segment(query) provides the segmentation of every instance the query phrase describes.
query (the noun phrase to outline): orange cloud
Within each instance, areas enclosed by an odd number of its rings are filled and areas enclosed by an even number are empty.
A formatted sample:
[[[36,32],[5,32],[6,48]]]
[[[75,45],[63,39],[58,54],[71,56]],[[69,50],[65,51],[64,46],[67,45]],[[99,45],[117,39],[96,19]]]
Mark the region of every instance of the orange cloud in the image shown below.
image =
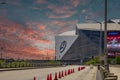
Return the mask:
[[[71,7],[67,6],[61,6],[63,7],[54,5],[50,4],[52,5],[48,5],[48,8],[52,10],[52,12],[51,13],[47,13],[47,16],[50,18],[67,18],[71,16],[77,12],[73,10],[71,10]]]
[[[4,52],[10,56],[6,56],[8,57],[17,58],[20,56],[21,58],[23,57],[27,59],[43,59],[44,55],[44,52],[46,52],[39,49],[41,48],[35,47],[33,46],[34,42],[41,44],[41,46],[44,45],[50,45],[52,42],[51,41],[44,38],[45,33],[44,32],[44,31],[46,27],[43,25],[39,24],[38,23],[36,27],[38,28],[33,29],[35,28],[31,26],[33,25],[26,27],[24,27],[24,26],[20,24],[9,20],[3,17],[3,18],[0,19],[0,44],[3,48],[4,46]],[[48,48],[48,53],[53,54],[54,54],[54,50],[51,49],[50,51]],[[42,30],[43,32],[40,31],[39,33],[39,30]],[[5,54],[4,57],[6,57]]]
[[[38,28],[44,30],[45,28],[45,26],[41,25],[37,26],[40,27]]]
[[[46,30],[44,29],[47,27],[42,24],[35,22],[37,23],[31,23],[36,25],[38,29],[42,30]]]
[[[42,39],[35,42],[40,43],[49,44],[49,46],[52,42],[49,40],[42,40]]]
[[[46,3],[46,1],[44,0],[36,0],[37,3],[40,4]]]
[[[52,11],[49,12],[45,14],[50,18],[68,18],[75,14],[77,11],[76,12],[76,7],[79,5],[83,5],[87,3],[89,1],[87,0],[71,0],[67,3],[66,4],[66,0],[61,0],[62,6],[53,4],[48,2],[44,0],[37,0],[37,3],[41,4],[45,3],[49,6],[46,7]],[[48,5],[48,3],[49,3],[49,4]]]
[[[71,6],[76,7],[79,5],[80,1],[81,0],[70,0],[71,4]]]
[[[53,20],[51,23],[60,27],[63,27],[67,25],[71,25],[71,26],[75,25],[78,21],[76,20],[64,21],[59,21]]]
[[[29,28],[33,28],[33,27],[38,29],[43,30],[47,27],[46,26],[38,22],[28,22],[26,23]]]
[[[7,57],[16,59],[16,58],[20,57],[18,58],[31,59],[43,59],[46,55],[47,53],[49,55],[50,59],[53,59],[54,54],[54,50],[52,49],[47,49],[41,50],[31,46],[30,45],[25,47],[23,46],[18,45],[20,46],[17,45],[19,44],[14,45],[14,44],[8,41],[8,42],[0,40],[0,45],[5,45],[1,47],[5,48],[3,50],[4,54],[3,55],[5,58],[7,53]]]

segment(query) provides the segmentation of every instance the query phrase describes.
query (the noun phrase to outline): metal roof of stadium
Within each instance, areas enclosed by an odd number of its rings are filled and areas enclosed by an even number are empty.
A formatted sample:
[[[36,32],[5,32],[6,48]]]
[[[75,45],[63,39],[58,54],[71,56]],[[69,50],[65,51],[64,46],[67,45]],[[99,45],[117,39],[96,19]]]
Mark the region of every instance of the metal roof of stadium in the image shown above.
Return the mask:
[[[71,31],[69,31],[59,34],[59,36],[70,36],[75,35],[75,32],[77,31],[73,30]]]
[[[96,30],[100,31],[100,26],[101,28],[100,23],[79,23],[81,24],[77,24],[77,29],[90,30]],[[107,23],[107,30],[120,30],[120,24],[114,23]],[[102,31],[104,31],[104,24],[102,22]]]

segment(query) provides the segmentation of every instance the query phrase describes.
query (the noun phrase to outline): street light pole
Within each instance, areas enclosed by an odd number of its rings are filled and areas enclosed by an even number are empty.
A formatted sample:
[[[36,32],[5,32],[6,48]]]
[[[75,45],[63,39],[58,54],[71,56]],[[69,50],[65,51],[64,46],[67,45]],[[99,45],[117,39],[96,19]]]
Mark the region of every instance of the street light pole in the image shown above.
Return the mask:
[[[107,70],[108,71],[109,71],[108,58],[107,43],[107,0],[105,0],[105,7],[104,11],[105,9],[104,14],[104,19],[105,23],[104,28],[104,55],[105,53],[104,58],[104,63],[105,67]]]
[[[100,23],[100,37],[99,48],[99,52],[101,56],[102,53],[102,48],[101,50],[102,46],[102,23],[100,21],[99,25]]]

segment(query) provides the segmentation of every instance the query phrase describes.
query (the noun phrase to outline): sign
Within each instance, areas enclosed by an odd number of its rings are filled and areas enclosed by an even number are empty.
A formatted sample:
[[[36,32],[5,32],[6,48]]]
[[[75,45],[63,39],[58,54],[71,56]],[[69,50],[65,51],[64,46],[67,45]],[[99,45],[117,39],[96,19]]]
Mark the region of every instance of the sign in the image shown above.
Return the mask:
[[[60,46],[60,53],[62,53],[65,49],[67,45],[67,42],[65,41],[63,41]]]
[[[108,53],[108,57],[111,57],[120,56],[120,31],[108,31],[107,34],[107,45]]]

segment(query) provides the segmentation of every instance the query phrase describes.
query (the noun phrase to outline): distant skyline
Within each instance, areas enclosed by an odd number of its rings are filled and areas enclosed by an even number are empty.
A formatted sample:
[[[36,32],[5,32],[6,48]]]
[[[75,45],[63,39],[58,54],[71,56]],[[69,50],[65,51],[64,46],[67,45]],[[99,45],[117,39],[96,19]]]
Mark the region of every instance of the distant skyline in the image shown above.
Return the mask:
[[[73,30],[74,30],[77,23],[82,23],[89,22],[85,19],[93,19],[102,22],[104,19],[104,0],[0,0],[0,47],[3,47],[3,56],[9,58],[18,58],[23,59],[21,58],[28,59],[44,59],[48,56],[52,59],[54,58],[55,48],[54,36],[66,31]],[[108,19],[120,19],[120,0],[108,0]],[[4,4],[1,3],[6,3]]]

